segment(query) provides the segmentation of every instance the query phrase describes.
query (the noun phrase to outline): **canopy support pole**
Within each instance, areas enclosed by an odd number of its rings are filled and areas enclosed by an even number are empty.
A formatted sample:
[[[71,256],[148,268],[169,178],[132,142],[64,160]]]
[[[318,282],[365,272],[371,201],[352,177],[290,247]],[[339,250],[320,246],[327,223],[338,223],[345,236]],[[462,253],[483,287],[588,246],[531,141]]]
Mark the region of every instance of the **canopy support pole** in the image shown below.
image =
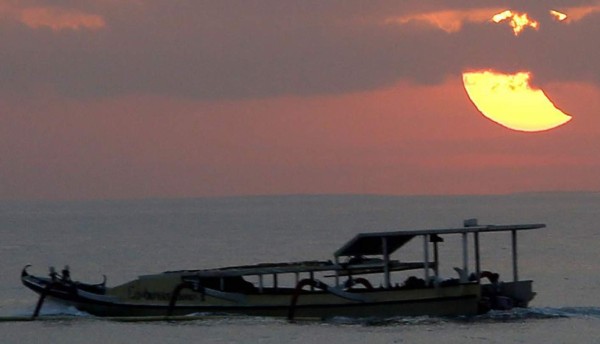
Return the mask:
[[[478,232],[474,232],[474,247],[475,253],[476,275],[476,279],[479,284],[480,281],[481,268],[480,261],[480,255],[479,238],[479,234]]]
[[[467,282],[468,276],[468,239],[467,232],[463,232],[462,235],[462,239],[463,259],[463,272],[461,278],[461,282]]]
[[[426,283],[429,283],[430,278],[429,271],[429,243],[430,235],[426,234],[424,236],[423,234],[424,252],[424,274]]]
[[[511,232],[512,252],[513,272],[513,278],[514,282],[518,282],[518,266],[517,259],[518,261],[517,252],[517,234],[516,230],[513,229]]]
[[[335,256],[336,271],[335,272],[335,286],[338,287],[339,287],[339,265],[340,265],[339,261],[339,257],[337,256]],[[311,279],[315,279],[312,277],[311,275]]]
[[[390,280],[389,261],[389,256],[387,243],[387,239],[384,237],[382,237],[382,246],[384,269],[384,287],[387,289],[391,288],[390,287]]]
[[[439,241],[437,236],[434,235],[433,239],[434,249],[434,272],[436,279],[436,281],[439,277],[439,258],[438,245]]]

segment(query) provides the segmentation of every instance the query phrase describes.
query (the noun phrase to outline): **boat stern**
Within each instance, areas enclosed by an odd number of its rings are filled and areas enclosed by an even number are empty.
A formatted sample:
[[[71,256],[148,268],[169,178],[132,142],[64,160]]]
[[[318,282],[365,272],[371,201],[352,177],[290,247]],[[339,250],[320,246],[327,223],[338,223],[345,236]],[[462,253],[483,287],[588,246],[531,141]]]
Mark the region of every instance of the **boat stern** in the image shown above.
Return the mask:
[[[505,282],[494,284],[488,284],[482,285],[482,296],[490,300],[492,310],[493,309],[509,309],[515,307],[526,308],[531,300],[533,300],[536,294],[533,290],[532,285],[533,281],[529,280],[521,280],[523,281]]]

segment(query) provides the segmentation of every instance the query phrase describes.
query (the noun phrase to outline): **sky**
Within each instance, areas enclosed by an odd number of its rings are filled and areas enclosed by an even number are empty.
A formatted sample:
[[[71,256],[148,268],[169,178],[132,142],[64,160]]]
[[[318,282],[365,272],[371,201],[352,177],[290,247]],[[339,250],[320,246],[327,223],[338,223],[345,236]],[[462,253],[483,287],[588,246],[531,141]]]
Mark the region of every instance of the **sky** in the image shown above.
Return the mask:
[[[0,0],[0,200],[65,200],[299,194],[363,194],[414,195],[497,194],[521,192],[600,191],[600,44],[600,1],[570,1],[295,0]],[[554,129],[529,133],[507,129],[480,114],[463,87],[462,72],[491,69],[505,73],[531,72],[531,85],[542,90],[558,109],[573,117],[571,121]],[[525,12],[540,23],[515,35],[508,22],[493,23],[490,17],[507,9]],[[552,9],[569,15],[562,23],[548,13]]]

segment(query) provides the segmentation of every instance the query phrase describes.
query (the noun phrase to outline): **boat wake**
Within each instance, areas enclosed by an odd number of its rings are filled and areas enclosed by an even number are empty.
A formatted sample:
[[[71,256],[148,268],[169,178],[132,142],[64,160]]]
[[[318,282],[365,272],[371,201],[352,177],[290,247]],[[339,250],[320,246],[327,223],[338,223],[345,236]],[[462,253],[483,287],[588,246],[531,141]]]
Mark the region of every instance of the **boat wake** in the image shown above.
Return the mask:
[[[600,307],[563,307],[559,308],[530,308],[529,310],[541,315],[542,318],[545,314],[548,317],[558,317],[577,318],[581,317],[592,318],[596,318],[600,319]]]
[[[416,325],[430,325],[452,323],[487,323],[521,321],[541,319],[576,318],[591,318],[600,319],[600,307],[538,307],[526,309],[520,308],[507,311],[491,311],[485,314],[476,316],[440,317],[419,316],[415,317],[367,318],[359,318],[337,317],[323,320],[313,319],[298,319],[293,322],[323,322],[327,324],[340,325],[381,326]],[[178,320],[197,321],[228,321],[258,322],[262,323],[270,321],[280,323],[284,319],[207,313],[195,313],[187,316],[173,317],[135,317],[130,320],[139,321],[174,321]],[[58,318],[66,318],[74,320],[80,319],[93,320],[91,319],[124,321],[128,318],[110,318],[96,317],[85,312],[80,311],[71,306],[66,306],[62,304],[48,301],[40,313],[39,320],[50,320]],[[32,310],[24,310],[7,317],[0,316],[0,320],[10,321],[31,316]]]
[[[560,307],[556,308],[548,307],[539,307],[535,308],[518,308],[507,311],[491,311],[485,314],[474,316],[444,317],[430,317],[426,316],[412,317],[395,317],[382,319],[374,318],[361,318],[363,319],[338,317],[327,320],[328,323],[343,325],[385,326],[402,325],[425,325],[451,323],[455,322],[462,323],[466,322],[471,323],[484,323],[505,322],[544,319],[573,318],[593,318],[600,319],[600,307]]]
[[[474,317],[475,321],[481,320],[504,321],[518,320],[537,319],[568,318],[596,318],[600,319],[600,307],[560,307],[556,308],[550,307],[535,307],[531,308],[518,308],[508,311],[493,311],[486,314]]]
[[[42,317],[69,317],[78,318],[78,317],[85,318],[94,317],[88,313],[77,310],[74,306],[68,306],[51,300],[47,300],[44,304],[40,311],[39,316]],[[30,317],[33,313],[33,307],[30,309],[15,312],[12,316],[21,317]]]

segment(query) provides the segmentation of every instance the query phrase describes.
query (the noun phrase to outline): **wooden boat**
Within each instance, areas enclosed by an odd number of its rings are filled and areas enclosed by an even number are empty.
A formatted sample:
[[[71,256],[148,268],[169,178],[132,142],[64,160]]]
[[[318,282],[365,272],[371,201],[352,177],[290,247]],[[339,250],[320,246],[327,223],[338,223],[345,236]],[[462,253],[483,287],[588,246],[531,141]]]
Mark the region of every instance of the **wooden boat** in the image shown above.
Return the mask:
[[[504,225],[478,225],[476,219],[466,220],[463,227],[435,229],[366,233],[358,234],[334,253],[333,260],[262,264],[211,269],[173,271],[141,276],[134,280],[114,287],[106,287],[106,280],[99,284],[87,284],[72,280],[67,266],[60,275],[52,267],[49,277],[36,277],[27,272],[28,265],[22,270],[21,279],[23,284],[40,295],[34,316],[38,315],[45,298],[51,298],[97,316],[170,316],[192,314],[234,314],[264,316],[327,318],[340,316],[347,317],[436,316],[474,315],[493,309],[508,309],[512,307],[526,307],[535,294],[532,290],[532,280],[518,280],[517,261],[517,232],[546,227],[542,224]],[[482,270],[480,265],[479,234],[493,232],[507,232],[511,234],[512,244],[513,278],[511,282],[500,282],[497,274]],[[438,248],[445,236],[462,235],[462,266],[456,269],[459,273],[457,278],[442,279],[439,273],[440,262]],[[422,240],[423,260],[410,262],[393,259],[393,254],[418,237]],[[468,242],[471,236],[474,242],[474,259],[469,260]],[[473,272],[469,273],[469,265],[473,265]],[[285,278],[291,282],[284,285]]]

